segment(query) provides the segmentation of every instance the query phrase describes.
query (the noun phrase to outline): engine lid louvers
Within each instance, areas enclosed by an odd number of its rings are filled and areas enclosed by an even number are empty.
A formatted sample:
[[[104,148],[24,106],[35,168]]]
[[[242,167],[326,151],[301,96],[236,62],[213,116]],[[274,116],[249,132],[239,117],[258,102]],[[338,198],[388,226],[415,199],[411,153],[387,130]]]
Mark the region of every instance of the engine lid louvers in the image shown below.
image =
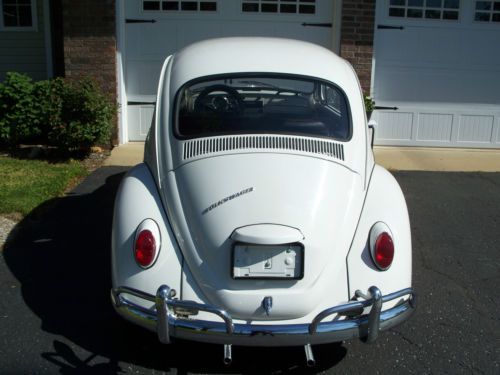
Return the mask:
[[[240,150],[253,151],[269,150],[284,151],[294,151],[315,154],[344,161],[344,148],[342,144],[333,141],[303,137],[284,136],[272,135],[248,135],[243,136],[232,136],[214,137],[190,140],[183,142],[182,159],[183,161],[212,154],[222,153]]]

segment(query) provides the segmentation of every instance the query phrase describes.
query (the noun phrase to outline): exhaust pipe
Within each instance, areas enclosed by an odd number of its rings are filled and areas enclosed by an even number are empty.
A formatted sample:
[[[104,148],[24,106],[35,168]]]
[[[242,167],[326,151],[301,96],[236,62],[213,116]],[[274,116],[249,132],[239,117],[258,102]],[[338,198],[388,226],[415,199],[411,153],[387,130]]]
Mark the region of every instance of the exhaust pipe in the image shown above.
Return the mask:
[[[304,345],[306,359],[306,363],[308,367],[312,367],[315,366],[316,362],[314,358],[314,357],[311,345],[309,344],[305,344],[307,345]]]
[[[226,366],[227,366],[231,365],[232,361],[232,345],[230,344],[225,344],[224,347],[224,357],[223,361]]]

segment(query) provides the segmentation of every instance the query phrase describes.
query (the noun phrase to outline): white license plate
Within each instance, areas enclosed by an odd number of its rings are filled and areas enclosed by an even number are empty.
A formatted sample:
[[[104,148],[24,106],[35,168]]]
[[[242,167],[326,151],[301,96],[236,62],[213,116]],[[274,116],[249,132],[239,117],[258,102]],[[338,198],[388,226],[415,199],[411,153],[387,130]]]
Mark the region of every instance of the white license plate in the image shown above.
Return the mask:
[[[298,244],[270,245],[236,244],[234,248],[233,261],[233,278],[259,278],[264,279],[268,278],[285,279],[300,279],[303,275],[303,247]]]

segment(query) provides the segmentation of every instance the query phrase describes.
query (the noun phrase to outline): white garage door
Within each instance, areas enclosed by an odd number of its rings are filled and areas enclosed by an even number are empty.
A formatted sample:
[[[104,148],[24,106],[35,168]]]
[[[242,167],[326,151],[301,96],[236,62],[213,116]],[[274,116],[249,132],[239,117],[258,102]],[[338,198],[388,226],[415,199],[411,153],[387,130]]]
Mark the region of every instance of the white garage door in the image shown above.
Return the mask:
[[[128,140],[133,141],[143,140],[147,134],[152,116],[159,74],[164,58],[191,43],[204,39],[227,36],[274,36],[305,40],[331,48],[333,44],[332,35],[333,2],[329,0],[220,0],[214,1],[126,0],[121,22],[125,22],[124,28],[122,59],[124,70],[123,82],[125,89],[128,105],[126,109],[127,115]]]
[[[500,1],[454,0],[377,0],[376,20],[373,95],[377,105],[397,108],[397,110],[378,110],[373,115],[379,126],[376,136],[376,144],[391,145],[457,147],[477,147],[496,148],[500,146]]]

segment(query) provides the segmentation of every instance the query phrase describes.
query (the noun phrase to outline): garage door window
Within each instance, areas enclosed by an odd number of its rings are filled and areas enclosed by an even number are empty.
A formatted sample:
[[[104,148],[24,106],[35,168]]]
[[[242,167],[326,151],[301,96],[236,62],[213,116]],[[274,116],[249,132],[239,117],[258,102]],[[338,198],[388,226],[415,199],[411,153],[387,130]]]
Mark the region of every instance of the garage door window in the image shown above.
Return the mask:
[[[413,19],[423,19],[446,20],[458,20],[459,14],[460,0],[390,0],[389,7],[389,16]]]
[[[500,1],[475,1],[475,21],[484,22],[500,22]]]
[[[217,11],[217,1],[177,1],[167,0],[159,1],[143,0],[143,10],[146,11],[197,11],[206,12]]]
[[[287,0],[276,0],[272,1],[266,0],[243,0],[242,5],[242,12],[263,13],[305,14],[315,14],[316,7],[315,6],[315,0],[297,0],[293,1]]]

